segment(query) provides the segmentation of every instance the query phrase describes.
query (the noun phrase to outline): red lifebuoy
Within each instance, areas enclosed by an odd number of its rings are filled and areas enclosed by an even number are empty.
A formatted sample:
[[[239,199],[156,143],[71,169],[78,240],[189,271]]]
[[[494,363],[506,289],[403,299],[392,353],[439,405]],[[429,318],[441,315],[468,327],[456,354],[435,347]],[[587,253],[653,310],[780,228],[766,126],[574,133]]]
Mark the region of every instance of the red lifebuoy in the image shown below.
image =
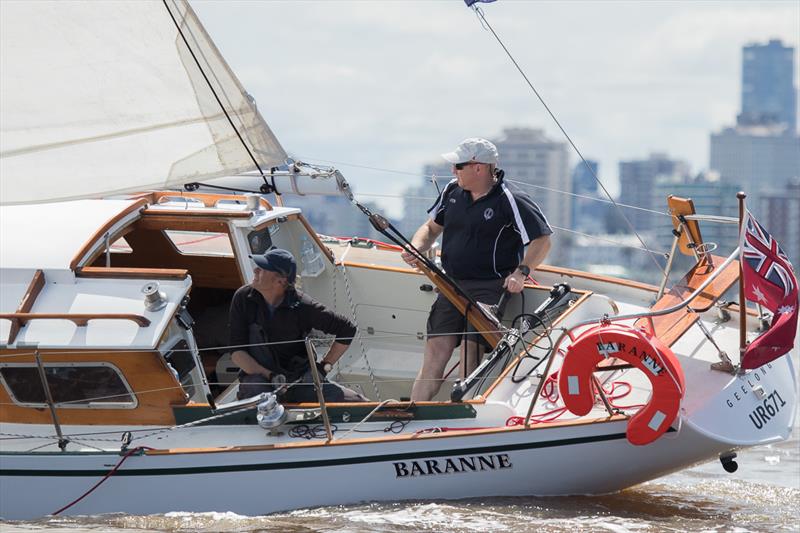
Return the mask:
[[[595,390],[592,376],[597,364],[606,358],[613,357],[626,361],[643,372],[651,380],[652,394],[646,405],[630,418],[626,432],[627,439],[634,445],[644,445],[652,442],[664,434],[677,416],[685,389],[685,382],[682,369],[672,350],[656,337],[639,328],[618,324],[596,326],[580,334],[567,350],[559,375],[559,391],[568,410],[579,416],[588,415],[595,403]]]

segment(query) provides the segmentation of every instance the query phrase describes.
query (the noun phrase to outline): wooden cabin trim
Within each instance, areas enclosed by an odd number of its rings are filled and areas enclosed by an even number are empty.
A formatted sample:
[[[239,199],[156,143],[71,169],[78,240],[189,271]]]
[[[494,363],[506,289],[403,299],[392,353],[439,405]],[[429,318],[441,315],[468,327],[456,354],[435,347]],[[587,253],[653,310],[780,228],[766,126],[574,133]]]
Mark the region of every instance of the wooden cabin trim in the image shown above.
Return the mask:
[[[657,286],[641,282],[608,276],[589,273],[565,268],[546,265],[539,265],[536,270],[553,274],[584,279],[623,286],[631,288],[655,293],[659,290]],[[353,261],[344,261],[343,264],[348,267],[361,268],[411,274],[422,275],[423,273],[410,267],[401,267],[371,264]],[[544,286],[537,282],[535,286]],[[532,272],[533,277],[536,271]]]
[[[6,314],[0,314],[0,319],[8,319],[12,321],[18,321],[21,326],[32,320],[43,319],[61,319],[70,321],[74,323],[79,327],[83,327],[87,326],[89,321],[97,319],[120,320],[129,320],[134,322],[141,327],[146,327],[151,324],[150,320],[142,315],[114,313],[100,313],[96,314],[76,313],[8,313]]]
[[[627,420],[628,415],[614,415],[600,418],[570,420],[541,423],[528,427],[524,425],[491,427],[476,429],[449,429],[443,432],[404,434],[397,434],[380,437],[358,438],[351,438],[343,440],[336,440],[335,435],[333,441],[327,442],[323,440],[254,445],[206,448],[180,448],[149,450],[145,451],[145,455],[173,455],[209,453],[246,452],[301,448],[362,445],[389,442],[395,443],[423,439],[444,439],[455,438],[473,435],[487,435],[521,431],[538,431],[557,428],[582,426],[592,424],[605,424]]]
[[[222,200],[230,200],[245,203],[247,197],[240,195],[209,193],[202,193],[183,191],[153,191],[134,196],[134,198],[147,198],[150,204],[161,204],[165,198],[189,198],[201,201],[205,207],[213,208],[217,207],[218,202]],[[262,196],[259,197],[261,206],[265,209],[269,211],[273,210],[273,206]]]
[[[245,284],[245,277],[236,255],[236,248],[229,220],[218,213],[213,217],[197,218],[192,211],[185,213],[180,216],[146,211],[141,218],[129,226],[125,237],[135,252],[111,255],[118,267],[111,267],[115,270],[126,269],[132,272],[149,270],[153,272],[159,271],[186,270],[192,277],[193,285],[197,287],[221,288],[235,290]],[[219,255],[182,252],[165,232],[169,231],[211,232],[226,235],[232,255]],[[150,265],[170,264],[179,268],[173,269],[153,269]],[[93,266],[94,270],[103,267]]]
[[[145,211],[142,218],[135,223],[134,229],[166,231],[190,231],[199,232],[230,233],[229,229],[228,220],[216,213],[214,217],[195,217],[193,213],[180,216],[173,213],[159,212],[151,212]]]
[[[236,211],[212,210],[207,211],[187,209],[168,209],[149,207],[143,213],[153,216],[158,215],[181,217],[216,218],[222,218],[226,219],[237,218],[250,218],[254,214],[250,211]]]
[[[25,314],[30,312],[38,296],[41,292],[45,285],[45,276],[42,270],[36,270],[25,293],[22,298],[15,314]],[[18,318],[11,318],[11,325],[6,343],[13,344],[21,328],[25,324]]]
[[[80,278],[101,279],[145,279],[149,280],[155,278],[165,280],[185,280],[188,276],[188,270],[184,269],[141,268],[131,268],[99,267],[88,266],[79,268],[75,273],[76,277]]]
[[[38,351],[44,365],[56,365],[63,363],[87,362],[91,363],[106,362],[116,367],[132,390],[137,402],[136,407],[115,407],[67,408],[55,407],[60,425],[120,426],[174,425],[175,421],[172,406],[184,405],[188,402],[183,390],[159,352],[152,350],[124,352],[115,352],[104,350],[53,350]],[[49,410],[45,408],[24,406],[14,403],[5,386],[0,386],[0,423],[53,424]],[[28,349],[0,350],[0,358],[10,362],[36,364],[34,353]]]
[[[536,270],[539,271],[571,277],[580,278],[632,288],[656,293],[660,290],[657,286],[641,282],[608,276],[579,271],[566,268],[547,265],[539,265]],[[536,275],[535,271],[531,274]]]
[[[110,219],[93,234],[84,244],[73,258],[69,266],[70,270],[75,270],[82,258],[85,257],[96,243],[117,224],[132,213],[143,208],[147,205],[146,199],[139,199]],[[86,263],[91,263],[96,257],[92,257]]]

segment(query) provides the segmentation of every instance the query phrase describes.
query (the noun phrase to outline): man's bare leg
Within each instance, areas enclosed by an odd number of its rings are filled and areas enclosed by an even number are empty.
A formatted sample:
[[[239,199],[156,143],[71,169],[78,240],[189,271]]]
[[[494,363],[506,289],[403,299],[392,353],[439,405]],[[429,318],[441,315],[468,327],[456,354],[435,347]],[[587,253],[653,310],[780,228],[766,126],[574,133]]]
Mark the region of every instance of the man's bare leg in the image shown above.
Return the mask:
[[[456,336],[443,336],[429,337],[426,343],[423,364],[413,385],[411,397],[411,401],[430,401],[440,389],[446,364],[450,358],[458,340]]]

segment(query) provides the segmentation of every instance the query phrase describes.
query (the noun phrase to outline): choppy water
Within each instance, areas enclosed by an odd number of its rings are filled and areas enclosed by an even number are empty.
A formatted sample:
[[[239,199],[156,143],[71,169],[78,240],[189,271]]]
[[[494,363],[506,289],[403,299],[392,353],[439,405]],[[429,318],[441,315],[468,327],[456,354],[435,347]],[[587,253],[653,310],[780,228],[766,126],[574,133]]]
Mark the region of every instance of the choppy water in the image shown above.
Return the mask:
[[[800,429],[796,426],[791,439],[781,444],[750,449],[739,453],[739,470],[733,474],[726,473],[717,460],[613,495],[594,497],[542,498],[495,498],[478,500],[409,502],[389,504],[370,504],[303,510],[261,517],[245,517],[230,513],[172,513],[140,517],[123,515],[95,517],[54,518],[25,522],[0,522],[0,532],[9,533],[48,530],[63,532],[119,532],[156,531],[179,532],[399,532],[404,531],[465,532],[507,531],[512,532],[639,531],[761,531],[765,532],[800,531]]]

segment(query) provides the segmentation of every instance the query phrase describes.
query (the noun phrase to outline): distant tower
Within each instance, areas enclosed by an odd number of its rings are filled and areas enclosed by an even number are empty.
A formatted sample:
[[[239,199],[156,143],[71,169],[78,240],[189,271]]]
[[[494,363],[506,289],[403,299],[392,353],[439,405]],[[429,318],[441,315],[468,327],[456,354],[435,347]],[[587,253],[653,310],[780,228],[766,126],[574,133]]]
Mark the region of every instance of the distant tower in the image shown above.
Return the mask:
[[[548,262],[555,265],[564,261],[569,244],[569,237],[559,228],[569,228],[571,224],[571,186],[568,151],[566,143],[553,140],[547,137],[543,130],[519,127],[503,128],[502,136],[494,141],[498,149],[500,162],[499,167],[503,169],[507,180],[513,180],[519,188],[528,193],[540,207],[551,225],[555,227],[554,244],[548,257]]]
[[[742,72],[741,112],[736,122],[741,126],[783,124],[788,125],[788,130],[792,135],[796,130],[797,104],[796,91],[794,85],[794,48],[784,46],[780,40],[770,40],[768,44],[751,44],[743,47]]]
[[[572,201],[572,229],[583,232],[592,233],[597,233],[602,230],[597,227],[604,219],[606,204],[590,198],[598,196],[598,183],[594,176],[599,176],[598,169],[598,162],[593,160],[586,160],[586,162],[578,161],[572,173],[572,190],[576,195]]]
[[[666,211],[666,198],[661,198],[657,204],[653,194],[657,178],[667,176],[686,177],[689,172],[689,165],[684,161],[671,159],[664,153],[654,153],[644,160],[638,160],[620,161],[619,166],[620,192],[620,202],[632,206],[651,210]],[[655,228],[655,219],[653,214],[645,211],[623,208],[628,219],[637,231],[647,231]],[[624,231],[628,231],[627,226]]]

